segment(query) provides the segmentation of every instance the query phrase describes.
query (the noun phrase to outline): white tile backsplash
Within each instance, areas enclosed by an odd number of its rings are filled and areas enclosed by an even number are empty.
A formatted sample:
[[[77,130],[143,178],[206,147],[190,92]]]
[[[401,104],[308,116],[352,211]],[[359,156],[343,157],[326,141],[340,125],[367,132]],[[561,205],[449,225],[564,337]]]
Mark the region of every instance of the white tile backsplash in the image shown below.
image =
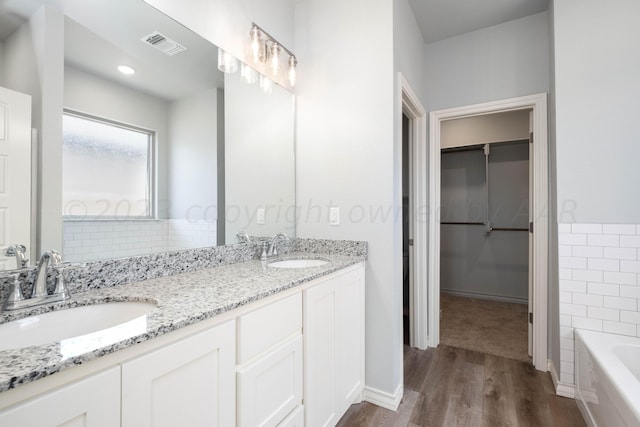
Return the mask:
[[[561,366],[559,375],[562,382],[573,384],[574,374],[573,329],[594,330],[623,335],[640,336],[640,287],[638,280],[640,269],[640,258],[638,253],[640,246],[640,224],[559,224],[559,252],[560,332]]]
[[[192,222],[185,220],[122,220],[118,221],[64,221],[63,240],[63,253],[65,261],[76,262],[82,262],[94,260],[126,257],[144,254],[163,252],[216,245],[217,231],[215,222]]]

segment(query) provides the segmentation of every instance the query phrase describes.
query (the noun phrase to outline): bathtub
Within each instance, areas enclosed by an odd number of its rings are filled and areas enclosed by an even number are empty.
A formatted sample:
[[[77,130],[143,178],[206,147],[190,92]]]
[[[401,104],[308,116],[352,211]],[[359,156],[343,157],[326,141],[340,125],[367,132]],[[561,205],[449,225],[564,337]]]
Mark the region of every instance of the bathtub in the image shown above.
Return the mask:
[[[575,361],[576,401],[586,423],[590,426],[595,427],[640,426],[640,338],[623,336],[591,331],[575,330]]]

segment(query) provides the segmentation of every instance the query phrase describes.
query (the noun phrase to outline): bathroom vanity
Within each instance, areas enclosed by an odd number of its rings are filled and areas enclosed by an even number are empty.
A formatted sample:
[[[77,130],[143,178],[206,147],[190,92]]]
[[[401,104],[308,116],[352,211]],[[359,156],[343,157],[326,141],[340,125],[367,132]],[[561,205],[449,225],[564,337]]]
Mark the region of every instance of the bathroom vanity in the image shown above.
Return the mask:
[[[143,318],[144,327],[107,345],[82,347],[66,339],[44,345],[0,351],[0,425],[170,426],[181,425],[253,426],[258,425],[307,426],[334,425],[352,403],[360,401],[364,384],[364,256],[292,253],[286,257],[321,259],[328,262],[319,266],[296,268],[276,268],[263,261],[253,260],[78,293],[67,306],[129,301],[150,303],[156,305]],[[4,314],[5,322],[16,316]]]

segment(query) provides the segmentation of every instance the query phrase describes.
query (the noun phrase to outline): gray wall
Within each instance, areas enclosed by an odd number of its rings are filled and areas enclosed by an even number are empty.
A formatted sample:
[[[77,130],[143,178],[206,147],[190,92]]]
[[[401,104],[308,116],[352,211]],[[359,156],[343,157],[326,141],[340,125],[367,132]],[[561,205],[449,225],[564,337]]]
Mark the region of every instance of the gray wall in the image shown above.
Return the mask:
[[[538,93],[547,92],[549,88],[549,76],[548,13],[545,12],[528,17],[425,45],[425,77],[424,98],[428,110],[435,110]]]
[[[214,222],[217,218],[217,144],[218,90],[213,88],[198,92],[182,99],[172,102],[169,111],[170,122],[167,159],[168,167],[168,183],[167,200],[169,204],[169,219],[186,219],[191,222]]]
[[[558,222],[563,223],[640,223],[640,200],[638,196],[640,145],[640,128],[638,124],[638,100],[640,96],[640,57],[638,53],[640,2],[633,0],[614,0],[605,2],[594,0],[554,1],[554,37],[556,126],[558,202]]]
[[[484,222],[489,219],[493,227],[512,228],[528,228],[529,173],[528,162],[529,142],[492,144],[489,159],[489,206],[486,199],[485,158],[483,150],[443,152],[441,173],[442,177],[442,222]],[[442,224],[441,229],[441,290],[463,296],[493,299],[513,302],[526,303],[528,299],[528,231],[494,231],[487,233],[484,225]]]

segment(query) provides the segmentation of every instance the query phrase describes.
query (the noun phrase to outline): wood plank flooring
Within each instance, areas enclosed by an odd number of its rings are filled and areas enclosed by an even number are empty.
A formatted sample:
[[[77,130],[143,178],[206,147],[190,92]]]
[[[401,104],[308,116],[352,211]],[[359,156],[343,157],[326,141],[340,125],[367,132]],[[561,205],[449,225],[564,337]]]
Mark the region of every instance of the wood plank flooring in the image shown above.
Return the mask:
[[[477,427],[568,427],[585,425],[574,400],[555,395],[550,375],[536,370],[528,363],[444,345],[440,345],[437,349],[419,350],[405,347],[404,360],[404,396],[397,413],[366,402],[352,406],[337,426],[424,427],[472,426]]]

